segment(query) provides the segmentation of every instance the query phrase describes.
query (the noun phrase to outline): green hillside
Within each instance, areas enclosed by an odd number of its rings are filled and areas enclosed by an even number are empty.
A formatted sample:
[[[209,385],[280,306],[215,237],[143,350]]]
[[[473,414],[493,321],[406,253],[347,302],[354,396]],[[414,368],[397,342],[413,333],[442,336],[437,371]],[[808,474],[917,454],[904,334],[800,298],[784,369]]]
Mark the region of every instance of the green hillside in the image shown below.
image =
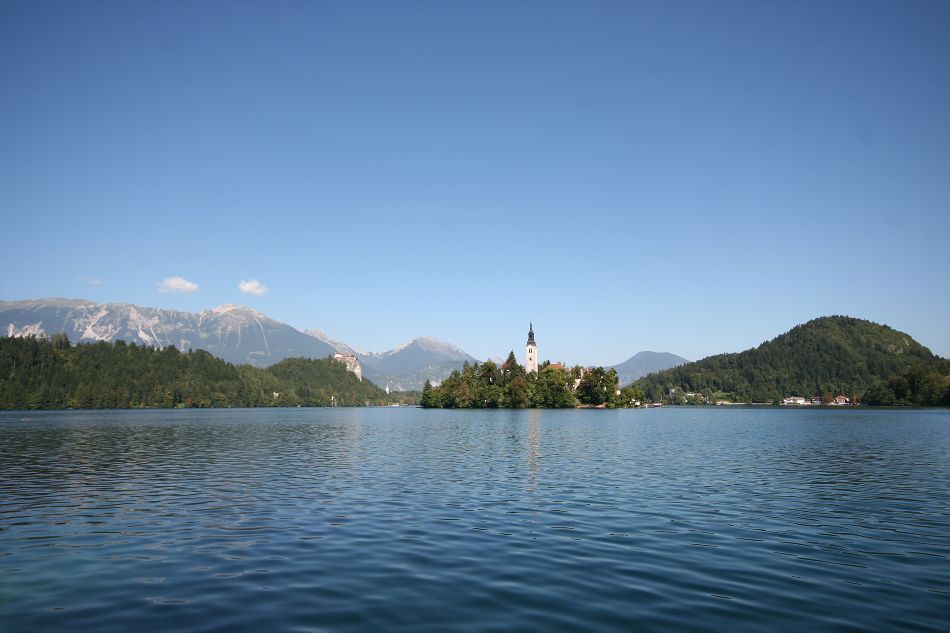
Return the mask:
[[[774,402],[786,396],[814,396],[843,395],[859,398],[868,390],[893,376],[902,375],[911,367],[927,373],[941,374],[946,363],[906,334],[866,320],[840,316],[817,318],[755,348],[738,353],[720,354],[647,376],[634,383],[641,388],[649,399],[660,400],[669,398],[669,389],[674,388],[677,394],[701,393],[711,400],[723,399],[739,402]]]
[[[388,401],[386,393],[368,381],[361,382],[339,362],[328,358],[316,360],[297,358],[286,359],[266,369],[245,365],[235,366],[200,350],[184,353],[171,346],[160,350],[119,341],[71,345],[65,335],[57,335],[50,339],[0,337],[0,409],[183,407],[208,407],[311,406],[382,404]]]

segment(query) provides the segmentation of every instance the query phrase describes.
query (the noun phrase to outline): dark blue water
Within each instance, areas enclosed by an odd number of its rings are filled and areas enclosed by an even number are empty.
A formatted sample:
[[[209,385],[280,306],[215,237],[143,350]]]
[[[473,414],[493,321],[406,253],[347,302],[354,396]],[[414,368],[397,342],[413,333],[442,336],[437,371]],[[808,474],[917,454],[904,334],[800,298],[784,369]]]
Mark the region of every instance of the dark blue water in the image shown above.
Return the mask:
[[[946,630],[950,608],[950,411],[665,409],[660,410],[483,412],[376,409],[13,413],[0,414],[0,632],[27,631],[503,631]]]

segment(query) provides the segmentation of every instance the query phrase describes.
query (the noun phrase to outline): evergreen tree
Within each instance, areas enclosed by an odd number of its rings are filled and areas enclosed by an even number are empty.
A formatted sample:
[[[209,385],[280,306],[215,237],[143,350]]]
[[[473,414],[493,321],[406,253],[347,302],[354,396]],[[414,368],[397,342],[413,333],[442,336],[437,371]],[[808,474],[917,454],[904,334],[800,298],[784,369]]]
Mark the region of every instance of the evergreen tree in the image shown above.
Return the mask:
[[[423,387],[420,405],[424,408],[440,408],[441,404],[437,400],[430,380],[427,379]]]
[[[525,374],[525,368],[518,363],[513,351],[510,352],[506,360],[501,367],[501,374],[502,384],[505,385],[509,384],[512,380],[520,376],[523,377]]]

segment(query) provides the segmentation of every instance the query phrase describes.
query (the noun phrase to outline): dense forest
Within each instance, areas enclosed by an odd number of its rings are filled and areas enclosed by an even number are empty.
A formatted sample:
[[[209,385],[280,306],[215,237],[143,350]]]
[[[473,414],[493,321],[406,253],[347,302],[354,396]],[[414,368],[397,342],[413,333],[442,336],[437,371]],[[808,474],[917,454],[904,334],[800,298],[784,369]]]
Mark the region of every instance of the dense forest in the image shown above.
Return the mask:
[[[158,349],[121,341],[71,345],[66,336],[61,334],[48,339],[0,337],[0,409],[90,408],[318,406],[381,404],[395,401],[369,381],[359,381],[342,363],[331,358],[319,359],[289,358],[265,369],[244,365],[236,366],[219,359],[202,350],[182,352],[173,347]]]
[[[465,364],[461,370],[456,370],[436,388],[427,381],[422,393],[421,405],[426,408],[572,408],[578,406],[598,406],[611,407],[628,406],[633,401],[642,399],[642,393],[637,387],[630,387],[618,393],[617,371],[601,367],[586,369],[579,367],[570,369],[544,362],[537,373],[526,373],[512,352],[500,367],[493,362]]]
[[[901,373],[891,375],[867,389],[861,399],[862,404],[884,406],[902,405],[921,406],[950,406],[950,361],[942,359],[937,363],[928,367],[912,366]]]
[[[826,399],[838,395],[848,396],[854,401],[887,403],[889,388],[894,396],[890,403],[936,404],[944,400],[946,394],[934,395],[937,390],[932,379],[925,395],[910,395],[910,388],[904,389],[897,378],[911,370],[914,376],[946,376],[946,362],[905,334],[889,327],[854,318],[836,316],[815,319],[753,349],[738,353],[716,355],[672,369],[654,373],[635,382],[651,400],[669,400],[670,389],[674,389],[674,401],[685,402],[687,393],[702,394],[702,399],[709,402],[724,400],[736,402],[776,402],[787,396],[822,397]]]

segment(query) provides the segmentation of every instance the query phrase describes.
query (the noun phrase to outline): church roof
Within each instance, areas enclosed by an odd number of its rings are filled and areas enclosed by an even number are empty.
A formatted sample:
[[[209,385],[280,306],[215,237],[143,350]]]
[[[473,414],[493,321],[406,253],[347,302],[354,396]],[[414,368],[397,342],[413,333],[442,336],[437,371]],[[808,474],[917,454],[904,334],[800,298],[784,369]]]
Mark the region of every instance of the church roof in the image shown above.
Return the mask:
[[[527,345],[536,346],[533,329],[533,323],[529,323],[529,329]]]

